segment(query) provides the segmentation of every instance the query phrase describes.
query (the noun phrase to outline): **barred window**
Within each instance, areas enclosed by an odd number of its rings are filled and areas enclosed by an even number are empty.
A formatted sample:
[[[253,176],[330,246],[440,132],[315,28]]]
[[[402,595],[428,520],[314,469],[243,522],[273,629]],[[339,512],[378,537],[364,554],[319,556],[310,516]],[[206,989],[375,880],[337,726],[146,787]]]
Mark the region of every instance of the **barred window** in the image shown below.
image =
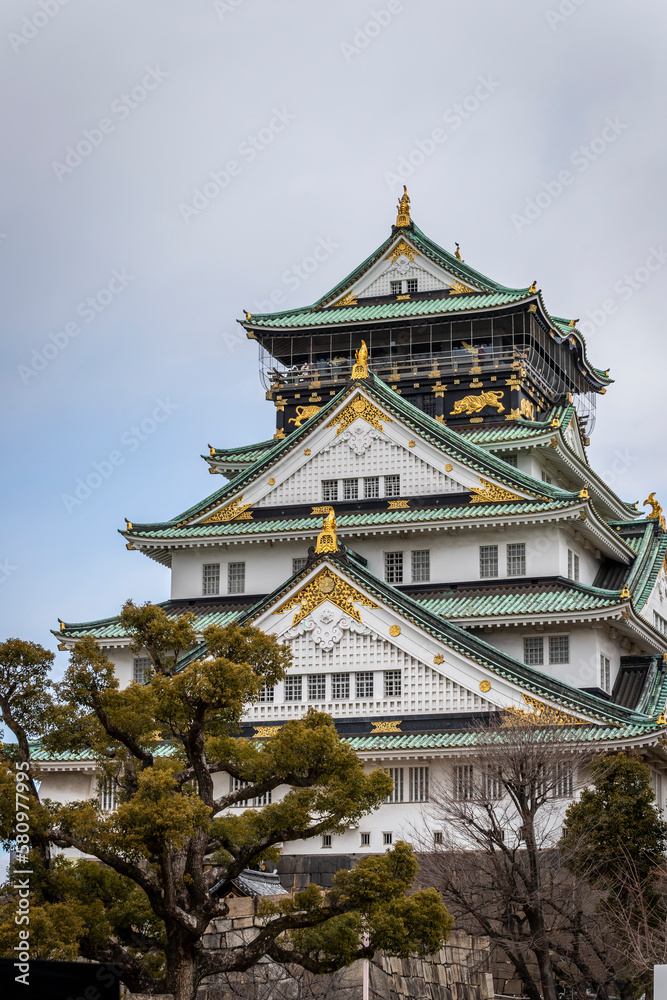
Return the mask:
[[[654,611],[654,627],[664,635],[667,635],[667,619],[666,619],[658,613]]]
[[[203,564],[202,587],[202,596],[218,595],[220,591],[220,563]]]
[[[259,694],[258,701],[260,703],[274,703],[274,685],[268,685],[265,683],[262,687]]]
[[[610,659],[602,654],[600,656],[600,686],[602,690],[608,693],[611,693],[611,668]]]
[[[401,696],[402,683],[401,670],[386,670],[384,673],[384,698],[391,698]]]
[[[404,782],[404,768],[388,768],[386,770],[393,782],[393,788],[386,800],[387,803],[403,802]]]
[[[144,684],[146,672],[152,665],[151,661],[149,657],[135,657],[133,661],[133,680],[140,684]]]
[[[557,798],[571,798],[573,794],[573,766],[571,761],[561,761],[556,763],[554,770],[554,775],[553,796]]]
[[[391,294],[397,295],[402,293],[402,281],[390,281]]]
[[[324,834],[322,837],[322,848],[332,848],[332,834]]]
[[[286,676],[284,684],[284,698],[285,702],[300,702],[302,699],[302,676]]]
[[[549,637],[549,660],[550,664],[565,664],[569,663],[569,635],[558,635]]]
[[[302,571],[305,567],[307,563],[307,557],[296,557],[292,559],[292,574],[294,575]]]
[[[568,578],[574,581],[579,581],[580,578],[579,573],[579,556],[570,549],[568,549],[568,573],[567,571]]]
[[[511,577],[525,575],[526,571],[526,566],[525,543],[511,543],[507,545],[507,575]]]
[[[412,572],[412,582],[428,582],[430,579],[430,550],[413,550],[411,554]]]
[[[426,767],[413,767],[409,768],[409,801],[414,802],[424,802],[429,800],[429,769],[427,765]]]
[[[307,675],[307,693],[308,701],[322,701],[326,700],[326,675],[323,674]]]
[[[442,831],[434,831],[433,835],[433,839],[434,845],[443,845],[443,835]]]
[[[374,675],[372,671],[367,671],[363,672],[356,672],[355,679],[356,699],[374,698]]]
[[[364,496],[366,499],[379,497],[379,476],[364,477]]]
[[[472,798],[473,792],[473,766],[460,764],[453,767],[453,798],[458,801],[468,800]]]
[[[359,493],[359,482],[357,478],[343,479],[343,500],[354,500],[358,499]]]
[[[248,808],[246,807],[258,808],[272,803],[272,790],[268,791],[256,797],[237,800],[234,804],[235,807]],[[250,782],[237,778],[231,778],[230,789],[231,792],[236,792],[242,789],[250,786]]]
[[[496,765],[488,763],[482,771],[482,795],[485,800],[502,799],[501,769]]]
[[[385,581],[391,584],[399,584],[403,582],[403,552],[386,552],[384,557],[385,569]]]
[[[106,775],[98,782],[98,799],[101,811],[110,812],[116,810],[116,795],[117,785],[114,779]]]
[[[350,673],[335,673],[331,675],[332,699],[337,700],[342,700],[349,699],[350,693]]]
[[[362,832],[360,835],[360,846],[370,846],[370,832]]]
[[[418,290],[418,278],[407,279],[407,293],[416,293]]]
[[[498,576],[498,545],[484,545],[479,547],[480,575],[481,578],[489,578]]]
[[[384,477],[384,493],[385,497],[394,496],[400,496],[400,475],[389,475]]]
[[[541,637],[524,637],[523,643],[524,649],[524,662],[529,665],[542,665],[544,662],[544,639]]]
[[[392,845],[393,841],[393,832],[383,832],[383,843],[386,847]]]
[[[338,500],[338,479],[332,479],[330,480],[323,480],[321,484],[322,488],[322,500],[325,502],[333,502]]]
[[[422,410],[428,415],[434,417],[436,416],[436,398],[434,394],[424,394],[422,397]]]
[[[228,594],[240,594],[245,592],[245,562],[230,562],[228,565]]]

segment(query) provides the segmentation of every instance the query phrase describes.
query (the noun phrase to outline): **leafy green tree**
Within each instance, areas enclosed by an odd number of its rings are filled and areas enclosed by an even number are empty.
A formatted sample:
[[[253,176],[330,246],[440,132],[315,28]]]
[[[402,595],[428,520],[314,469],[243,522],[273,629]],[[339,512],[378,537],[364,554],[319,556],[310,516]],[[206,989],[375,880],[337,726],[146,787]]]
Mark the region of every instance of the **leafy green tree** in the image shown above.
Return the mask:
[[[112,665],[94,639],[84,636],[75,646],[67,672],[52,697],[45,684],[31,703],[32,688],[15,678],[28,653],[7,657],[0,698],[3,721],[19,740],[19,753],[30,759],[30,742],[21,736],[43,734],[40,746],[51,751],[93,752],[101,778],[116,787],[118,806],[113,812],[103,812],[97,799],[60,804],[39,800],[36,785],[30,822],[39,842],[78,850],[104,864],[73,863],[40,855],[38,914],[41,952],[63,956],[72,937],[85,957],[115,962],[124,968],[123,980],[132,990],[150,993],[171,992],[177,1000],[191,1000],[204,976],[247,969],[265,956],[320,972],[332,971],[382,948],[396,955],[433,952],[445,941],[452,921],[435,890],[407,894],[418,868],[411,848],[401,843],[383,856],[363,858],[353,871],[339,873],[330,891],[313,886],[267,909],[265,924],[250,943],[225,951],[204,949],[201,937],[212,919],[227,915],[226,899],[210,894],[211,886],[222,881],[222,892],[244,868],[278,858],[280,843],[341,832],[381,804],[391,789],[390,779],[381,769],[367,774],[349,746],[339,740],[330,717],[310,711],[303,720],[285,723],[270,740],[239,739],[239,723],[248,704],[258,700],[264,685],[281,680],[290,661],[288,648],[251,626],[210,627],[204,634],[206,652],[200,659],[187,654],[197,644],[192,614],[172,620],[158,607],[127,602],[120,615],[136,653],[147,652],[153,664],[146,682],[120,689]],[[279,789],[284,793],[264,808],[230,812],[230,807]],[[11,780],[12,749],[5,746],[0,796],[4,809]],[[8,931],[0,913],[0,944],[7,949]],[[6,817],[1,834],[11,841],[11,823]],[[35,663],[46,663],[49,653],[35,651]]]

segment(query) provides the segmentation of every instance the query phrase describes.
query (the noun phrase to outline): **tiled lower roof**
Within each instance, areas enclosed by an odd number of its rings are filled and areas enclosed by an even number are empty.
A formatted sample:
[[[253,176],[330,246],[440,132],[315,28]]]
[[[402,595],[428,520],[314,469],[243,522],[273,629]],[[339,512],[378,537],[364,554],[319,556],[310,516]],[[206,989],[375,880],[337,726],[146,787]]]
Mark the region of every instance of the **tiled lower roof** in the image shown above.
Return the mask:
[[[593,611],[616,606],[623,603],[619,592],[607,591],[562,579],[547,582],[539,581],[487,588],[459,587],[410,594],[412,598],[435,614],[449,619],[498,617],[510,615],[525,616],[540,614],[557,614]]]
[[[249,597],[246,601],[233,603],[223,598],[217,601],[161,601],[157,606],[163,608],[170,618],[175,618],[186,612],[192,612],[197,616],[196,627],[198,634],[211,625],[224,626],[231,623],[254,604],[257,598]],[[90,635],[98,639],[119,638],[127,638],[127,632],[121,628],[118,615],[94,621],[79,623],[63,623],[61,631],[56,634],[62,638],[77,639],[84,635]]]
[[[276,439],[269,439],[269,440],[252,444],[230,448],[213,448],[212,454],[203,457],[216,460],[242,464],[253,462],[260,458],[263,458],[276,444]]]

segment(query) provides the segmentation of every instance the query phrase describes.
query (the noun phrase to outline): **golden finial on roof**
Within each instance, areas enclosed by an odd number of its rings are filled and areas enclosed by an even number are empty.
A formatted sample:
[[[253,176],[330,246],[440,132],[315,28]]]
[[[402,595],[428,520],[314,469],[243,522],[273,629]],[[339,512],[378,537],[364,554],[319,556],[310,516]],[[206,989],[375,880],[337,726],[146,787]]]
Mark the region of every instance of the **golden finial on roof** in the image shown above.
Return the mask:
[[[209,448],[209,456],[211,457],[215,455],[215,448],[209,444],[208,446]]]
[[[360,348],[355,353],[355,364],[353,367],[351,377],[353,379],[366,379],[368,376],[368,363],[369,353],[365,341],[362,340]]]
[[[658,501],[655,498],[655,492],[652,492],[647,499],[643,502],[643,506],[651,506],[651,513],[647,514],[647,519],[652,520],[658,520],[661,527],[665,530],[666,525],[665,518],[662,512],[662,508]]]
[[[621,592],[620,597],[625,600],[629,600],[631,597],[631,595],[626,583]]]
[[[337,528],[334,509],[330,507],[328,512],[322,523],[322,530],[318,536],[315,549],[316,554],[338,552],[338,543],[336,531]]]
[[[60,632],[64,632],[65,630],[65,624],[62,620],[58,618]]]
[[[243,312],[244,311],[246,321],[250,321],[252,318],[252,314],[246,310],[244,308]]]
[[[396,227],[406,227],[410,225],[410,199],[407,192],[407,188],[404,184],[404,192],[397,206],[397,212]]]
[[[577,320],[573,319],[572,319],[568,324],[570,328],[575,328],[576,326]]]
[[[528,291],[532,294],[537,292],[537,285],[536,281],[533,281]]]
[[[132,522],[130,521],[126,518],[124,518],[124,519],[126,523],[126,530],[132,531],[133,527]]]
[[[455,248],[456,246],[455,255],[456,259],[457,259],[462,262],[462,258],[460,250],[460,246],[458,242],[455,242]]]
[[[589,494],[588,490],[587,485],[584,485],[584,486],[579,493],[579,498],[583,499],[587,499],[589,498]]]

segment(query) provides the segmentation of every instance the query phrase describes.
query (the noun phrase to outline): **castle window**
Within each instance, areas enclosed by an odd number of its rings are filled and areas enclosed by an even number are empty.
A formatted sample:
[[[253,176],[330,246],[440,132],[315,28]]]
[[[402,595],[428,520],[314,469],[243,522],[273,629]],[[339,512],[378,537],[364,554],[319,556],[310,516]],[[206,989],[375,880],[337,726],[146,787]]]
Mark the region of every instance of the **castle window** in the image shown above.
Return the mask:
[[[434,845],[438,846],[443,844],[443,835],[442,831],[434,831],[433,838]]]
[[[568,578],[574,581],[579,581],[580,578],[579,573],[579,556],[570,549],[568,549]]]
[[[388,768],[386,770],[393,782],[393,788],[386,800],[387,803],[403,802],[404,776],[404,768]]]
[[[391,294],[398,295],[402,293],[402,281],[390,281]]]
[[[331,681],[332,699],[337,700],[345,700],[349,699],[350,693],[350,677],[349,673],[336,673],[331,675]]]
[[[524,662],[529,665],[542,665],[544,662],[544,641],[542,637],[525,637],[523,641],[524,651]]]
[[[411,554],[412,570],[412,583],[423,582],[428,582],[430,579],[430,550],[413,550]]]
[[[518,457],[516,453],[507,453],[501,456],[500,456],[506,463],[515,468],[517,468]]]
[[[379,497],[379,477],[375,476],[376,477],[364,477],[364,496],[366,499]]]
[[[284,698],[285,702],[300,702],[302,699],[302,676],[286,676],[284,684]]]
[[[453,798],[457,801],[463,801],[471,799],[473,794],[473,766],[460,764],[453,767]]]
[[[416,292],[419,286],[419,282],[417,278],[408,278],[408,293],[410,296],[414,292]]]
[[[357,699],[373,698],[374,694],[374,675],[372,671],[366,671],[364,672],[357,672],[355,676],[355,691]]]
[[[326,700],[326,676],[323,674],[307,675],[307,693],[308,701],[322,701]]]
[[[384,477],[384,493],[385,497],[394,496],[400,496],[400,475],[389,475]]]
[[[436,416],[436,397],[432,394],[424,394],[422,397],[422,410],[428,415],[434,417]]]
[[[133,680],[139,684],[143,684],[145,680],[145,676],[146,672],[152,665],[151,661],[149,657],[135,657],[133,663]]]
[[[261,807],[272,803],[272,790],[268,791],[259,796],[254,797],[251,799],[248,798],[236,801],[233,806],[245,808],[249,805],[254,808]],[[251,783],[238,778],[231,778],[230,791],[234,793],[250,785]]]
[[[292,574],[294,575],[300,572],[305,568],[307,561],[307,557],[297,557],[292,559]]]
[[[359,484],[358,479],[354,478],[355,479],[343,479],[343,500],[354,500],[358,499],[359,491]]]
[[[370,832],[362,832],[360,835],[360,846],[364,847],[366,846],[370,846]]]
[[[525,543],[512,543],[507,545],[507,575],[510,577],[525,575],[526,571]]]
[[[245,562],[232,562],[228,564],[228,594],[240,594],[245,592]]]
[[[571,798],[573,794],[573,769],[572,762],[568,761],[560,761],[555,764],[554,775],[553,796],[557,798]]]
[[[479,547],[480,573],[480,578],[492,578],[498,576],[498,545],[484,545]]]
[[[541,477],[542,481],[548,484],[552,484],[552,479],[550,475],[544,471],[542,471]]]
[[[322,837],[322,848],[332,848],[332,834],[324,834]]]
[[[602,654],[600,656],[600,686],[603,691],[610,693],[611,691],[611,668],[610,659]]]
[[[99,781],[98,792],[98,800],[102,811],[109,812],[116,810],[116,790],[117,786],[115,780],[109,776],[105,776]]]
[[[557,635],[549,637],[549,660],[550,664],[565,664],[569,663],[569,635]]]
[[[274,686],[270,685],[264,684],[261,689],[258,698],[258,703],[274,703]]]
[[[383,843],[386,847],[392,845],[393,841],[393,832],[383,832]]]
[[[332,480],[323,480],[321,484],[322,488],[322,498],[323,502],[329,502],[329,503],[337,501],[338,497],[338,480],[334,479]]]
[[[497,765],[487,764],[486,767],[482,772],[482,792],[484,799],[490,800],[502,798],[501,771]]]
[[[203,564],[202,583],[202,596],[218,595],[220,591],[220,563]]]
[[[401,695],[402,683],[401,670],[386,670],[384,673],[384,698],[391,698],[398,697]]]
[[[426,767],[413,767],[409,768],[409,800],[412,802],[424,802],[429,800],[429,769],[427,765]]]
[[[658,613],[654,611],[654,627],[664,635],[667,635],[667,619],[666,619]]]
[[[403,552],[386,552],[384,556],[385,568],[385,581],[391,584],[401,584],[403,581]]]

